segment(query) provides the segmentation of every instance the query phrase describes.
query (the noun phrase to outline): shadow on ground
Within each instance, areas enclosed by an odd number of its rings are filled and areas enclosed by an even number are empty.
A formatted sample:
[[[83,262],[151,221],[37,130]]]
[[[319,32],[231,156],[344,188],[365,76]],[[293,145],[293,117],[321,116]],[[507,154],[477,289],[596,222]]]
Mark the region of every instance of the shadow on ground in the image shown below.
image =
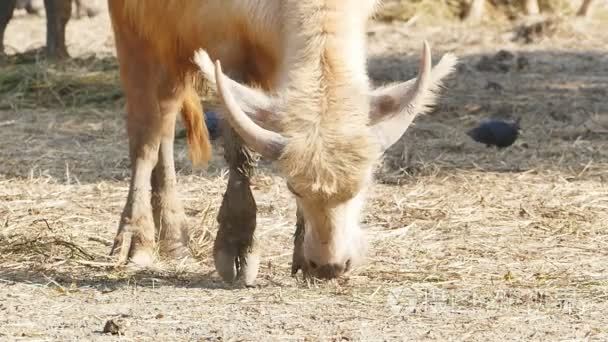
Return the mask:
[[[419,118],[398,144],[389,151],[387,159],[391,170],[405,170],[411,173],[455,169],[479,169],[498,172],[517,172],[544,168],[573,172],[608,162],[606,132],[608,128],[596,123],[608,117],[608,104],[605,100],[608,90],[608,67],[601,52],[570,52],[536,51],[462,56],[457,73],[449,80],[434,112]],[[129,177],[129,164],[122,106],[124,102],[119,86],[115,60],[91,58],[71,61],[64,66],[48,65],[32,56],[13,57],[3,68],[13,70],[11,76],[0,80],[0,90],[6,100],[0,112],[2,131],[0,155],[0,174],[7,178],[28,178],[42,176],[65,181],[66,171],[80,183],[94,183],[100,180],[124,180]],[[524,131],[520,139],[510,148],[500,151],[475,144],[464,133],[484,117],[521,118]],[[375,84],[404,80],[415,76],[419,56],[411,55],[373,57],[369,63],[370,76]],[[189,162],[183,158],[178,158],[178,168],[189,170]],[[186,155],[184,141],[178,140],[177,154]],[[18,82],[15,72],[22,72],[35,68]]]
[[[5,285],[12,285],[18,283],[43,286],[53,286],[62,287],[67,291],[74,288],[93,288],[103,291],[112,291],[118,288],[131,285],[135,286],[155,288],[167,286],[181,288],[226,289],[241,288],[237,285],[231,285],[223,282],[211,273],[191,272],[165,272],[145,270],[136,271],[132,270],[127,271],[108,268],[104,270],[90,267],[73,267],[64,271],[48,269],[29,269],[15,270],[0,266],[0,281]]]

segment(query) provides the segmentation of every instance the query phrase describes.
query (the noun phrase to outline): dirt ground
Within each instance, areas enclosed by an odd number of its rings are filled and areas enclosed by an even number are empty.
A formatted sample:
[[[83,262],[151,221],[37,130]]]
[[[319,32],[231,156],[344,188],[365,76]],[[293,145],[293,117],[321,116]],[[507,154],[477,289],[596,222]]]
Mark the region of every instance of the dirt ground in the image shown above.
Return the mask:
[[[370,246],[366,264],[344,279],[328,282],[305,282],[289,275],[296,207],[280,178],[264,165],[253,182],[259,209],[258,234],[265,252],[256,288],[244,288],[223,284],[214,272],[210,248],[217,228],[214,220],[227,179],[218,145],[215,158],[207,170],[192,170],[183,139],[176,147],[179,188],[193,232],[191,243],[196,260],[164,262],[149,271],[112,267],[107,256],[128,188],[129,164],[121,101],[75,105],[68,102],[42,106],[20,105],[24,95],[19,88],[5,90],[0,111],[0,340],[15,341],[84,340],[208,340],[237,341],[284,340],[527,340],[607,341],[608,335],[608,35],[598,19],[587,22],[566,20],[532,38],[534,43],[512,42],[513,25],[465,26],[459,24],[373,23],[369,31],[370,75],[376,84],[414,77],[422,39],[430,41],[435,58],[450,50],[462,59],[458,71],[447,83],[435,112],[420,118],[387,157],[363,214]],[[71,55],[97,60],[113,55],[113,42],[106,13],[96,18],[73,21],[69,27],[68,42]],[[497,150],[473,142],[464,133],[484,117],[521,118],[522,136],[509,149]],[[21,52],[44,45],[44,18],[17,16],[8,28],[6,44],[11,52]],[[103,333],[105,323],[113,319],[118,336]]]

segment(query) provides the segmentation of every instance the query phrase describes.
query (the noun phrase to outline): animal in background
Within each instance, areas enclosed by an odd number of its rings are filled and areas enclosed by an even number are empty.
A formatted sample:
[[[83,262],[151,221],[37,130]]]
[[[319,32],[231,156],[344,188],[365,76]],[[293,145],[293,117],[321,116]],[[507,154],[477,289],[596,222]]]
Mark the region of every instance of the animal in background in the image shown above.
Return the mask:
[[[80,19],[81,17],[86,16],[92,18],[96,16],[100,13],[99,9],[94,6],[89,4],[83,3],[83,0],[72,0],[76,7],[74,13],[76,19]],[[41,7],[38,3],[33,0],[17,0],[15,9],[23,9],[29,14],[38,15]]]
[[[46,52],[48,57],[55,59],[61,59],[69,57],[65,41],[65,30],[72,13],[72,2],[76,3],[76,17],[79,18],[85,13],[88,17],[93,17],[99,14],[99,10],[82,2],[85,0],[45,0],[44,4],[47,20]],[[5,52],[4,43],[4,36],[6,28],[12,18],[13,13],[15,9],[24,9],[29,13],[34,14],[38,13],[39,9],[31,0],[0,0],[0,55]]]

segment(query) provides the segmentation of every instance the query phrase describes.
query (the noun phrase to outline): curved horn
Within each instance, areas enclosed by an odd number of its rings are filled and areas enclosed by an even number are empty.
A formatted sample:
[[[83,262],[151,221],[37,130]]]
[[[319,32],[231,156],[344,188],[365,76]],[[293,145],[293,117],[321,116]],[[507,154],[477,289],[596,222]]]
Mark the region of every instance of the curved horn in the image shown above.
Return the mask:
[[[241,110],[244,112],[256,123],[267,129],[274,129],[280,118],[275,115],[276,100],[259,89],[252,88],[242,84],[224,75],[224,79],[227,84],[227,86]],[[197,66],[211,86],[217,87],[214,64],[205,50],[200,49],[195,52],[193,61]]]
[[[232,127],[245,143],[248,146],[268,159],[275,160],[280,157],[286,144],[286,139],[280,134],[263,128],[256,124],[240,107],[233,96],[226,82],[226,78],[222,71],[219,59],[215,64],[215,77],[219,95],[227,109],[226,118]]]

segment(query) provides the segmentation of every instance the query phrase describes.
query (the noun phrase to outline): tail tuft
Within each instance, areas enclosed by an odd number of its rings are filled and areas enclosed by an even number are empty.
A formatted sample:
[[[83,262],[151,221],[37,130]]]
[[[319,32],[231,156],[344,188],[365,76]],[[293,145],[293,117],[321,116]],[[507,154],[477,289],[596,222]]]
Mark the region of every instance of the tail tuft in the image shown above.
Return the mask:
[[[185,94],[181,110],[183,122],[186,129],[187,141],[189,146],[190,158],[194,166],[205,165],[208,163],[211,157],[211,145],[209,135],[203,116],[203,111],[198,94],[193,87],[188,87]]]

